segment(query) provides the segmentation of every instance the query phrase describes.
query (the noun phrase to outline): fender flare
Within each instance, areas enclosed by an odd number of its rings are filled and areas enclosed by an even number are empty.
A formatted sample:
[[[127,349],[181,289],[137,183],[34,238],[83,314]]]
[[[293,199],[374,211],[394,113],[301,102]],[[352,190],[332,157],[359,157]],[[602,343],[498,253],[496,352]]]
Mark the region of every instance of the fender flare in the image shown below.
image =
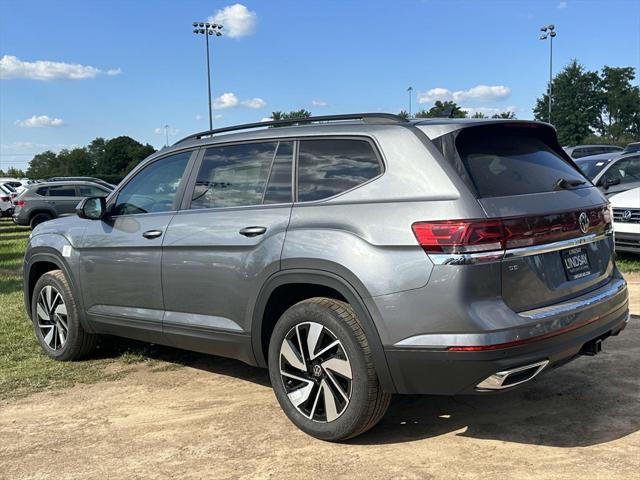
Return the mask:
[[[280,286],[297,283],[307,283],[332,288],[341,294],[353,308],[358,316],[371,350],[375,368],[382,388],[387,392],[392,393],[396,391],[391,375],[379,334],[371,314],[357,290],[347,281],[342,277],[326,271],[306,269],[282,270],[268,279],[259,294],[253,310],[251,322],[251,339],[254,356],[257,366],[267,368],[266,353],[262,347],[262,326],[264,313],[271,294]]]
[[[93,334],[93,330],[86,320],[84,313],[84,308],[81,294],[77,287],[69,266],[60,255],[58,251],[53,248],[43,247],[36,247],[34,252],[30,254],[28,260],[26,258],[23,273],[23,292],[25,307],[28,317],[31,318],[31,301],[29,289],[29,280],[32,266],[40,262],[46,262],[55,264],[65,275],[71,288],[77,308],[80,322],[84,329]]]

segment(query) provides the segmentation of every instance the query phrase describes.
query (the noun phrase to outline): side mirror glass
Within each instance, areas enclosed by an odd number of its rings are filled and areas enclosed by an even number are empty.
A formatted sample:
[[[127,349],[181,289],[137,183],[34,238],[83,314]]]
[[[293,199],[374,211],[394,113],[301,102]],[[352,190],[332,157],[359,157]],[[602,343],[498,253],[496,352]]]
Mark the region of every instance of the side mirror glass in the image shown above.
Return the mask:
[[[106,214],[106,202],[104,197],[89,197],[82,200],[78,205],[76,209],[76,214],[81,218],[93,220],[98,220],[103,218]]]

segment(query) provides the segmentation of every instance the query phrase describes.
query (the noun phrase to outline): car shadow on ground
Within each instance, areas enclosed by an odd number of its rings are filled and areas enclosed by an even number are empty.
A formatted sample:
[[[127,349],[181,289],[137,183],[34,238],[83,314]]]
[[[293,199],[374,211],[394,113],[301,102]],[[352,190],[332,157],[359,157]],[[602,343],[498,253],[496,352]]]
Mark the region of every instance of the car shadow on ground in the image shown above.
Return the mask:
[[[618,439],[640,430],[640,318],[634,318],[628,328],[619,336],[605,342],[605,351],[597,357],[582,357],[539,378],[516,390],[500,394],[452,397],[424,396],[394,396],[390,407],[382,421],[371,431],[349,442],[355,444],[384,444],[418,440],[456,431],[459,436],[556,447],[582,447],[604,443]]]
[[[584,357],[542,376],[520,389],[499,394],[451,397],[419,395],[395,395],[386,414],[379,424],[370,431],[347,442],[356,445],[392,444],[408,442],[435,437],[453,432],[460,436],[536,445],[560,447],[582,447],[609,442],[640,430],[640,319],[636,317],[622,334],[605,342],[605,351],[597,357]],[[121,339],[105,340],[92,358],[103,358],[121,355],[126,352],[252,382],[264,386],[270,386],[268,372],[235,360]]]

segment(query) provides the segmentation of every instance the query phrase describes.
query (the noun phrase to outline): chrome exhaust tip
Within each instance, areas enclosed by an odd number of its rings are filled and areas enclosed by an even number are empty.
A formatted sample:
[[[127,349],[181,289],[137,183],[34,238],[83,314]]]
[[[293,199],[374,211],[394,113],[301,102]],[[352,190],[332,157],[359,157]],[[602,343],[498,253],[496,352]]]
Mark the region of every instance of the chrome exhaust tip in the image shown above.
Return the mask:
[[[529,381],[539,374],[548,364],[549,360],[542,361],[515,368],[494,373],[481,382],[476,386],[476,390],[499,390],[516,386]]]

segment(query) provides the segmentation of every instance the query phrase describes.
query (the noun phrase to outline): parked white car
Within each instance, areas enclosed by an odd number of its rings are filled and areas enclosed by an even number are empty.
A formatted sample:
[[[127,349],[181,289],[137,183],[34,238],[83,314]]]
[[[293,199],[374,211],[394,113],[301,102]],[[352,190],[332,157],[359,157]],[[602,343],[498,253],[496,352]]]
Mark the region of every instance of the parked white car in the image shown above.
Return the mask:
[[[4,178],[0,178],[0,184],[6,185],[10,185],[14,189],[15,189],[18,194],[22,193],[26,188],[28,180],[26,181],[21,180],[14,178],[10,178],[6,177]]]
[[[640,254],[640,187],[614,195],[609,198],[613,209],[615,238],[615,249],[619,252],[628,252]]]
[[[11,199],[11,192],[5,188],[0,184],[0,217],[11,216],[14,210],[14,206]]]

